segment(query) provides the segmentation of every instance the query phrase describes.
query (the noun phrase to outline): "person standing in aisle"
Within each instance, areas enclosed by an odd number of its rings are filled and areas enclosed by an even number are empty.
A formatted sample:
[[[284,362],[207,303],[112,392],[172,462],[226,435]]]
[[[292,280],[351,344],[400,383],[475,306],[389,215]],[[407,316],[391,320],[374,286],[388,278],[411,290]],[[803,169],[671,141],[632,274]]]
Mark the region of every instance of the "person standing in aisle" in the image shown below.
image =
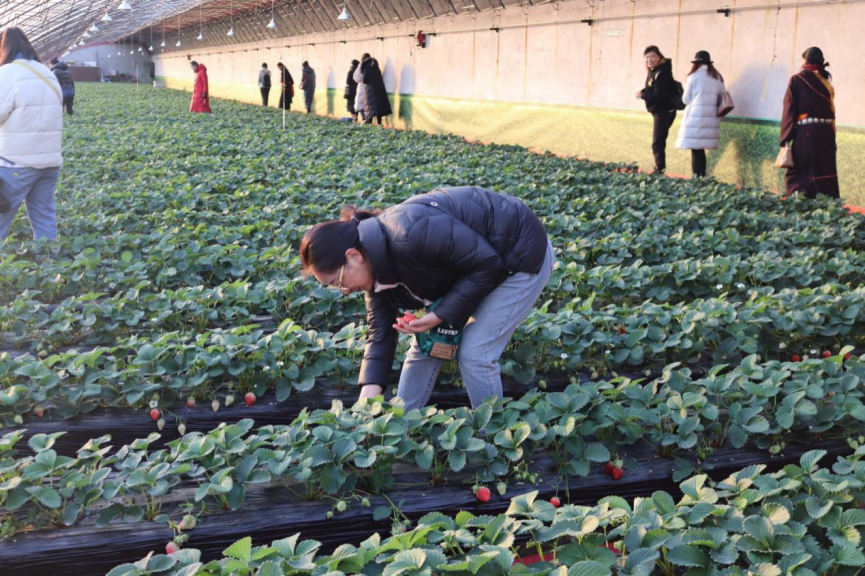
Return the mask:
[[[361,65],[364,83],[366,87],[365,123],[370,124],[375,119],[378,126],[382,125],[383,117],[388,116],[392,114],[392,110],[387,92],[379,65],[375,58],[369,58]]]
[[[696,53],[686,84],[683,99],[686,105],[676,144],[677,149],[691,150],[692,173],[695,178],[706,176],[707,163],[706,150],[717,149],[720,137],[720,118],[718,114],[718,104],[725,91],[722,75],[714,68],[709,52],[702,50]]]
[[[290,110],[294,94],[294,81],[286,66],[281,62],[277,65],[280,71],[281,93],[279,103],[279,109]]]
[[[189,110],[190,112],[199,113],[211,113],[209,101],[209,85],[206,66],[195,61],[191,61],[191,66],[196,75],[192,97]]]
[[[16,214],[21,204],[25,204],[34,239],[46,238],[53,239],[57,237],[55,194],[62,163],[63,98],[61,87],[49,68],[43,65],[23,31],[13,27],[0,32],[0,241],[7,237]]]
[[[347,74],[344,95],[346,102],[347,110],[351,115],[354,122],[357,122],[357,111],[355,107],[355,101],[358,88],[358,84],[354,79],[354,73],[359,65],[359,61],[357,59],[352,60],[350,69]]]
[[[671,61],[665,58],[657,46],[651,45],[644,50],[644,57],[647,70],[647,75],[644,88],[637,92],[636,97],[645,101],[646,109],[653,117],[653,134],[652,149],[655,163],[654,170],[655,174],[663,174],[666,169],[666,142],[669,131],[676,117],[675,96],[674,92],[675,88]]]
[[[259,73],[258,84],[260,90],[262,101],[262,105],[267,108],[268,105],[269,95],[271,88],[271,76],[266,63],[262,63],[262,68]]]
[[[784,99],[784,105],[781,122],[780,146],[792,146],[793,167],[788,169],[785,178],[785,196],[800,193],[813,200],[819,193],[834,198],[840,198],[836,158],[837,151],[834,100],[835,92],[822,50],[817,47],[810,47],[803,54],[804,62],[800,71],[791,77]]]
[[[61,87],[63,98],[63,105],[68,115],[73,115],[73,108],[75,93],[75,86],[67,62],[59,62],[56,58],[51,61],[52,66],[52,70]]]
[[[308,114],[312,112],[313,103],[316,84],[316,79],[315,72],[309,65],[307,60],[302,63],[302,78],[300,86],[301,89],[304,93],[305,106]]]
[[[360,121],[365,121],[366,93],[367,87],[363,80],[362,68],[364,63],[371,57],[369,53],[364,53],[361,58],[360,65],[355,68],[353,73],[352,78],[357,85],[357,91],[354,106],[360,118]]]

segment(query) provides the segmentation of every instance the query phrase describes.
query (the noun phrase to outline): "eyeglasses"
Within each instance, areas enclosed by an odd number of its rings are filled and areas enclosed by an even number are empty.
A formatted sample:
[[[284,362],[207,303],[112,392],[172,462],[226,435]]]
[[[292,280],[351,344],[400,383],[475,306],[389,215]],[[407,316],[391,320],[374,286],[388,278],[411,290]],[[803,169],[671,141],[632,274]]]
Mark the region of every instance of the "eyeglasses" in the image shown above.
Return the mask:
[[[330,286],[340,291],[344,291],[343,280],[344,276],[345,264],[343,264],[340,271],[338,278],[337,283]]]

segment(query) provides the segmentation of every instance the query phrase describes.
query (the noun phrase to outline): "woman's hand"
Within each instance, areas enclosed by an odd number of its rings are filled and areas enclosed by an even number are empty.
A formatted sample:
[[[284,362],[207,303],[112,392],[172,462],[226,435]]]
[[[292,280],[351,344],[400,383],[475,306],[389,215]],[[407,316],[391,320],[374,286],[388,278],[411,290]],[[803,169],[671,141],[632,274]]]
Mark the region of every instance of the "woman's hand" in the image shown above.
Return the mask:
[[[636,93],[636,98],[638,99],[642,99],[642,90],[641,90]]]
[[[372,384],[368,384],[363,386],[360,394],[358,400],[361,400],[367,398],[373,398],[382,394],[383,391],[381,386]]]
[[[420,319],[416,319],[409,313],[402,317],[398,318],[394,328],[398,331],[404,334],[411,334],[426,333],[444,322],[433,312],[430,312]]]

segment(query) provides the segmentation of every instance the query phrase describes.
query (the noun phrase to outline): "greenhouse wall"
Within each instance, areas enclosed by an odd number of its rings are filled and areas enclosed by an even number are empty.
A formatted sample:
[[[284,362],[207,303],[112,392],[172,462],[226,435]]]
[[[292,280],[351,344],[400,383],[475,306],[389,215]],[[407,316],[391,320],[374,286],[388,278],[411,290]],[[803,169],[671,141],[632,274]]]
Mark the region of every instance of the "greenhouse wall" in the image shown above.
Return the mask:
[[[382,26],[349,29],[342,32],[196,51],[191,46],[181,54],[156,55],[156,74],[168,87],[189,90],[194,79],[187,61],[195,58],[208,66],[212,95],[260,104],[257,81],[260,64],[266,61],[276,76],[276,62],[284,62],[299,83],[301,61],[308,60],[318,76],[314,113],[339,117],[347,117],[342,91],[350,61],[367,51],[379,59],[395,111],[388,124],[400,128],[453,133],[481,141],[516,144],[543,151],[613,162],[634,162],[651,169],[651,118],[635,95],[644,82],[643,48],[654,43],[673,61],[675,77],[684,82],[696,50],[709,50],[737,105],[733,115],[723,123],[720,148],[709,155],[709,172],[724,180],[778,190],[782,177],[772,164],[777,151],[778,120],[788,79],[801,65],[801,53],[812,44],[823,48],[835,77],[840,176],[843,195],[850,201],[865,201],[865,177],[853,169],[865,163],[865,107],[860,104],[865,87],[865,72],[854,49],[861,22],[865,20],[865,2],[802,5],[780,9],[756,0],[737,2],[728,16],[716,10],[734,5],[713,0],[663,0],[648,2],[612,0],[590,7],[586,3],[566,2]],[[686,152],[673,150],[678,120],[668,142],[668,172],[689,175],[691,159]],[[419,29],[429,34],[426,48],[416,47],[414,37]],[[303,109],[301,94],[296,95],[293,110]],[[278,91],[271,92],[270,106],[277,106]]]

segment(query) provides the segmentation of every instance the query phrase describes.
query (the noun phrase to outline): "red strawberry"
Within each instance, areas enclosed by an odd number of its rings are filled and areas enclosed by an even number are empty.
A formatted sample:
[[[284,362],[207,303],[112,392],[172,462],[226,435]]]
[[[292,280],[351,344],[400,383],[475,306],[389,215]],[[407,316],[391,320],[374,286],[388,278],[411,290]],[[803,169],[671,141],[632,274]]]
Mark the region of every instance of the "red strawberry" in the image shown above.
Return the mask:
[[[402,319],[406,322],[411,322],[417,319],[415,315],[413,313],[406,311]]]
[[[249,392],[245,395],[244,399],[247,406],[252,406],[256,401],[256,397],[254,393],[253,392]]]
[[[157,408],[152,408],[150,412],[150,416],[153,421],[158,421],[161,415],[160,410]]]
[[[166,554],[170,555],[174,553],[179,550],[179,547],[172,541],[171,541],[166,544],[165,550],[166,548]]]
[[[611,475],[613,480],[619,480],[623,475],[623,470],[620,468],[613,468]]]
[[[610,461],[605,464],[604,471],[607,475],[611,474],[614,467],[611,461]]]
[[[488,487],[483,486],[477,489],[476,495],[477,499],[482,502],[488,502],[491,497],[491,493]]]
[[[823,350],[822,357],[825,358],[830,358],[832,355],[831,351],[825,350],[824,352]]]
[[[602,547],[607,549],[611,551],[616,555],[620,554],[620,551],[615,547],[614,543],[608,543],[610,542],[603,544]]]
[[[44,408],[41,406],[36,406],[33,411],[35,415],[36,416],[40,418],[44,417]]]
[[[187,405],[190,409],[194,408],[195,404],[195,398],[191,396],[187,398]]]
[[[844,360],[846,361],[850,359],[852,354],[848,353],[846,355],[845,353]]]
[[[624,326],[620,326],[619,328],[619,332],[622,336],[623,335],[626,333],[626,329]]]
[[[561,503],[560,499],[557,497],[553,497],[550,499],[550,503],[553,507],[557,508],[560,507]]]
[[[799,362],[801,361],[801,357],[798,355],[793,355],[791,359],[792,359],[793,362]]]

